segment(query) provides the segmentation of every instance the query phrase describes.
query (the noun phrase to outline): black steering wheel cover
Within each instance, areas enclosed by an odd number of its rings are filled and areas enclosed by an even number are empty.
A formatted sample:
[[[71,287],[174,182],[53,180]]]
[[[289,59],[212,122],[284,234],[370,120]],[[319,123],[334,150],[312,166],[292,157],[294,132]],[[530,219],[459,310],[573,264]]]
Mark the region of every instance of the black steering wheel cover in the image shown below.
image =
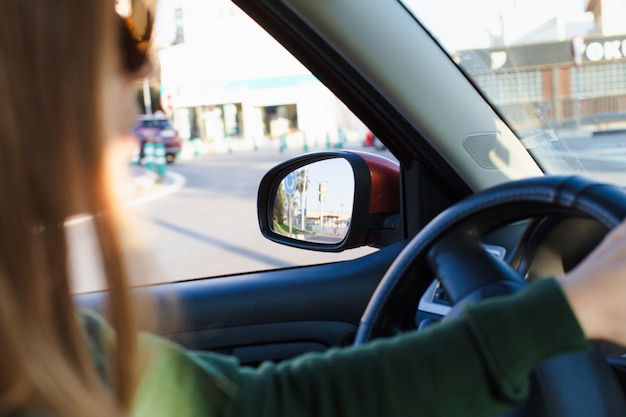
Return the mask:
[[[622,188],[578,176],[545,176],[509,182],[478,193],[447,209],[434,219],[413,238],[392,264],[372,297],[363,315],[355,340],[355,345],[363,344],[376,337],[392,335],[403,329],[402,318],[410,317],[420,296],[436,275],[455,305],[468,300],[475,301],[488,297],[517,291],[528,284],[512,267],[488,253],[481,245],[480,238],[494,228],[532,217],[556,214],[591,217],[610,230],[626,219],[626,192]],[[535,391],[525,406],[515,411],[515,416],[556,416],[573,417],[626,415],[626,404],[623,400],[623,395],[604,359],[598,354],[573,354],[561,356],[541,365],[533,375]],[[572,405],[585,399],[586,408]]]
[[[578,216],[588,216],[597,220],[609,229],[619,224],[626,216],[626,192],[619,187],[602,183],[581,176],[544,176],[509,182],[478,193],[452,206],[440,214],[427,225],[411,240],[393,263],[377,288],[362,317],[355,344],[360,344],[372,339],[373,335],[382,334],[379,324],[387,322],[383,317],[386,304],[398,293],[398,289],[406,286],[401,282],[410,277],[417,277],[424,273],[428,262],[427,256],[435,244],[451,233],[457,237],[460,233],[467,239],[473,239],[473,250],[479,253],[484,250],[474,243],[485,233],[502,225],[538,215],[559,214]],[[453,288],[445,289],[455,292]],[[465,231],[469,227],[470,232]]]

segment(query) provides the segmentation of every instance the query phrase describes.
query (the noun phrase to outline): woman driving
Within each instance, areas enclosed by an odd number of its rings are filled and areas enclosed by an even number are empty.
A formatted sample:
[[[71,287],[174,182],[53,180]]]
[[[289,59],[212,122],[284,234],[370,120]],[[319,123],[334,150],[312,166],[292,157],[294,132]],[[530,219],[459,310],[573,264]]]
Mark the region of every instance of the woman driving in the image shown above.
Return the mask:
[[[0,332],[3,348],[0,358],[0,415],[93,416],[218,416],[412,416],[416,410],[436,410],[440,416],[487,416],[499,414],[521,404],[529,393],[528,375],[539,362],[562,353],[590,350],[589,339],[601,339],[626,346],[626,279],[626,223],[614,230],[584,262],[561,279],[546,279],[514,295],[469,306],[460,317],[420,332],[409,333],[363,346],[331,350],[322,354],[310,354],[278,364],[266,363],[257,368],[241,367],[234,358],[205,352],[194,352],[140,330],[151,309],[138,309],[129,292],[129,251],[133,251],[112,190],[113,170],[128,155],[118,150],[129,148],[124,139],[135,118],[135,81],[151,71],[146,45],[150,24],[140,25],[132,17],[149,17],[149,11],[137,8],[127,18],[116,14],[113,0],[0,0],[0,157],[2,198],[0,202]],[[98,248],[100,267],[110,289],[105,320],[94,313],[76,311],[70,292],[71,275],[65,221],[76,214],[89,214]]]

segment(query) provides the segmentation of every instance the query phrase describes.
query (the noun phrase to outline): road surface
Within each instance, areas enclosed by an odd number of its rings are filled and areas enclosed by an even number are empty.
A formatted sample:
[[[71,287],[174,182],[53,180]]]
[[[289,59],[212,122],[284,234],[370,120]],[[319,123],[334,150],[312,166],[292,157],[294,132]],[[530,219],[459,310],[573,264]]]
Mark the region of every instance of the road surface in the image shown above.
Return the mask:
[[[168,167],[170,174],[184,179],[184,186],[172,193],[152,199],[150,194],[162,192],[165,186],[159,186],[141,197],[141,204],[131,204],[127,212],[136,246],[145,248],[143,255],[139,253],[133,255],[133,262],[139,262],[137,275],[144,278],[137,283],[154,283],[215,276],[351,259],[375,251],[371,248],[364,248],[338,253],[324,253],[291,248],[267,240],[260,234],[256,210],[257,188],[262,177],[270,168],[291,157],[301,154],[300,150],[288,150],[282,153],[271,148],[257,151],[243,151],[230,154],[209,155],[189,160],[181,160]],[[81,243],[72,245],[75,249],[72,256],[74,264],[74,292],[87,292],[103,289],[102,275],[94,268],[94,249],[89,237],[89,222],[80,222],[71,226],[71,240]]]

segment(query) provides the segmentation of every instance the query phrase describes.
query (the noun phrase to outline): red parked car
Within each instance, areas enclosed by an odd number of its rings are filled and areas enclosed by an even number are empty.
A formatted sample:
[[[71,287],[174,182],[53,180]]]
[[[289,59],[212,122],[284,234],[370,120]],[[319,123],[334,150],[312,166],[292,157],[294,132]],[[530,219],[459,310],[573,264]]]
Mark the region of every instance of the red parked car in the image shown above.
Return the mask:
[[[365,137],[363,145],[365,147],[373,147],[379,150],[385,149],[386,148],[384,144],[376,137],[372,131],[368,131]]]

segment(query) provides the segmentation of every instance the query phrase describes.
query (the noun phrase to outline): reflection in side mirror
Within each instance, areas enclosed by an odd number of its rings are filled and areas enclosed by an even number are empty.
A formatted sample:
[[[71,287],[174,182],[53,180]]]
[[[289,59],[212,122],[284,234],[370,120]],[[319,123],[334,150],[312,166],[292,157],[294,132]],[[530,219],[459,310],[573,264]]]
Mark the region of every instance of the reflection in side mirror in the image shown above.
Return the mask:
[[[353,170],[350,164],[346,160],[339,158],[318,161],[304,166],[288,173],[281,182],[277,190],[274,200],[273,215],[271,229],[275,233],[295,239],[322,244],[335,244],[341,242],[348,234],[353,207],[354,190],[355,186]]]
[[[275,242],[297,248],[328,252],[336,252],[364,246],[384,247],[405,238],[400,219],[400,173],[399,164],[379,155],[357,151],[337,150],[317,152],[298,156],[283,162],[269,170],[261,180],[257,196],[257,211],[260,230],[264,237]]]

